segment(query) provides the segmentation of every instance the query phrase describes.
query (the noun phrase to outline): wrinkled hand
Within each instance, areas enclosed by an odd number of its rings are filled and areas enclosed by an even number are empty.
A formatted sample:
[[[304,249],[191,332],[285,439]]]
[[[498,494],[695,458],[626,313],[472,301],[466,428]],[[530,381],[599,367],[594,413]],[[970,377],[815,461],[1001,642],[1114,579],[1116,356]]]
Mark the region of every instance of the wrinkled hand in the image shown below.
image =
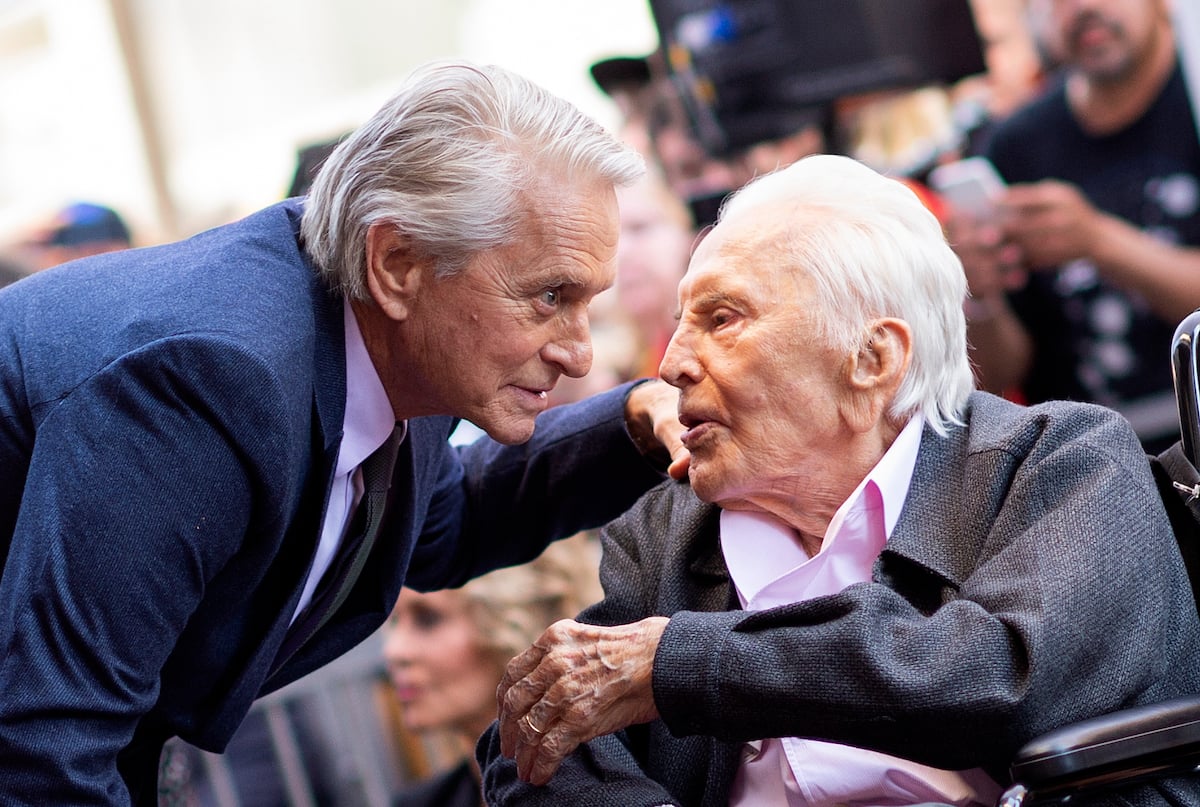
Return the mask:
[[[550,626],[530,649],[511,660],[497,691],[502,754],[516,759],[519,778],[538,786],[547,783],[563,759],[581,743],[659,717],[652,690],[652,666],[657,648],[668,621],[667,617],[651,617],[632,624],[610,627],[587,625],[564,619]]]
[[[1003,200],[1005,235],[1021,248],[1028,265],[1037,268],[1056,267],[1068,262],[1088,255],[1094,243],[1096,230],[1104,216],[1092,206],[1075,186],[1057,181],[1044,181],[1039,183],[1010,186]]]
[[[690,454],[683,446],[681,436],[685,429],[678,419],[678,390],[662,381],[656,380],[639,384],[631,390],[626,400],[626,422],[628,431],[638,449],[647,456],[661,454],[663,459],[669,462],[668,473],[672,478],[681,479],[685,477],[690,463]]]

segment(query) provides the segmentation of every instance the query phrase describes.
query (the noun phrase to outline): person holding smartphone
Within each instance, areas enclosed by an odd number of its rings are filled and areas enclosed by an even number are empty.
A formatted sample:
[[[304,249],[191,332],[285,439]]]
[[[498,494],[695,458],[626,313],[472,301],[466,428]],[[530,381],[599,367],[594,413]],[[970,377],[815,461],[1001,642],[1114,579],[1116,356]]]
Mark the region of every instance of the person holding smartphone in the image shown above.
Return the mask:
[[[1178,439],[1178,423],[1167,354],[1175,324],[1200,304],[1200,146],[1175,45],[1167,0],[1029,0],[1028,11],[1033,28],[1061,73],[1044,94],[998,125],[983,151],[1009,186],[998,197],[993,215],[981,219],[958,211],[949,222],[950,237],[968,272],[972,297],[967,310],[980,385],[995,391],[1016,390],[1029,402],[1056,399],[1086,400],[1116,408],[1132,423],[1147,450],[1157,453]]]

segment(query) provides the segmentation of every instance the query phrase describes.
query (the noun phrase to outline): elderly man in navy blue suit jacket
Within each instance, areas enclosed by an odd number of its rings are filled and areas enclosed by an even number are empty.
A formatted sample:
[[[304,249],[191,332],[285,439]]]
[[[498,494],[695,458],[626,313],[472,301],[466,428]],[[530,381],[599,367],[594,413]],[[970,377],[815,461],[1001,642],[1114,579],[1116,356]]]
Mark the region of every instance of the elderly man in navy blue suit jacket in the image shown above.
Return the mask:
[[[493,567],[531,560],[549,541],[614,517],[663,475],[644,455],[678,430],[674,391],[658,382],[622,388],[577,405],[543,412],[558,377],[584,375],[591,361],[586,305],[612,282],[617,230],[614,188],[641,174],[641,159],[565,102],[500,69],[438,63],[416,71],[402,91],[330,156],[307,201],[292,199],[177,244],[105,255],[51,269],[4,289],[0,303],[0,804],[153,804],[160,746],[175,734],[205,749],[221,750],[256,697],[296,679],[354,646],[384,621],[403,583],[422,589],[453,586]],[[458,417],[470,419],[491,436],[463,450],[447,444]]]

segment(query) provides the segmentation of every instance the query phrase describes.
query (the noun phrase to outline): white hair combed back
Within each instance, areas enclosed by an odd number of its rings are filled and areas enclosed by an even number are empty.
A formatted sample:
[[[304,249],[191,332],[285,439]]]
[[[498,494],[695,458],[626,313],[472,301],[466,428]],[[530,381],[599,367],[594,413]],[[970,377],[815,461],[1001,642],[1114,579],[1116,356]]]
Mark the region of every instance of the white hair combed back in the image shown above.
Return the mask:
[[[437,259],[440,273],[456,272],[477,252],[509,243],[530,204],[520,198],[538,176],[555,170],[570,179],[600,179],[615,185],[629,184],[644,173],[643,158],[573,106],[524,78],[496,66],[477,66],[460,62],[435,62],[414,71],[396,95],[334,150],[317,175],[307,201],[301,227],[305,248],[324,278],[349,298],[365,297],[365,254],[367,230],[375,223],[389,223],[412,240],[417,249]]]
[[[855,352],[869,339],[868,324],[878,317],[894,317],[906,321],[912,329],[913,350],[910,366],[888,413],[900,421],[920,410],[937,433],[945,435],[948,425],[961,423],[961,411],[975,384],[968,357],[963,302],[968,290],[961,262],[946,242],[940,223],[909,187],[845,156],[813,155],[756,180],[729,198],[722,210],[718,222],[745,215],[762,205],[793,204],[795,217],[778,249],[787,266],[810,277],[815,284],[824,332],[816,335],[834,348]]]

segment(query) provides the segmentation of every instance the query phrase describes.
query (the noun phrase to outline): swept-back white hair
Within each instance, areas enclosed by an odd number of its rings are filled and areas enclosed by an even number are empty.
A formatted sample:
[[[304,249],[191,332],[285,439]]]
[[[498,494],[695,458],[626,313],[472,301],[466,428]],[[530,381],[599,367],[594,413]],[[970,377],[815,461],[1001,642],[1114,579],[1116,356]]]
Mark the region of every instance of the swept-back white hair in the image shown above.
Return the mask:
[[[726,201],[717,223],[752,214],[764,205],[793,208],[775,257],[788,270],[803,273],[814,282],[817,297],[819,338],[832,348],[856,353],[870,337],[869,322],[882,316],[905,320],[912,329],[912,361],[888,414],[901,421],[920,410],[936,432],[944,435],[949,424],[960,424],[962,409],[975,384],[968,357],[963,302],[968,290],[961,262],[946,242],[940,223],[909,187],[845,156],[813,155],[753,181]]]
[[[371,225],[386,221],[408,236],[420,251],[435,258],[441,275],[459,271],[475,253],[511,243],[522,217],[530,213],[530,200],[520,198],[539,176],[555,172],[571,180],[603,179],[615,186],[631,183],[645,172],[642,157],[572,105],[524,78],[498,67],[436,61],[414,71],[394,97],[335,149],[322,166],[309,193],[301,229],[306,250],[329,284],[351,298],[365,297],[366,234]]]

